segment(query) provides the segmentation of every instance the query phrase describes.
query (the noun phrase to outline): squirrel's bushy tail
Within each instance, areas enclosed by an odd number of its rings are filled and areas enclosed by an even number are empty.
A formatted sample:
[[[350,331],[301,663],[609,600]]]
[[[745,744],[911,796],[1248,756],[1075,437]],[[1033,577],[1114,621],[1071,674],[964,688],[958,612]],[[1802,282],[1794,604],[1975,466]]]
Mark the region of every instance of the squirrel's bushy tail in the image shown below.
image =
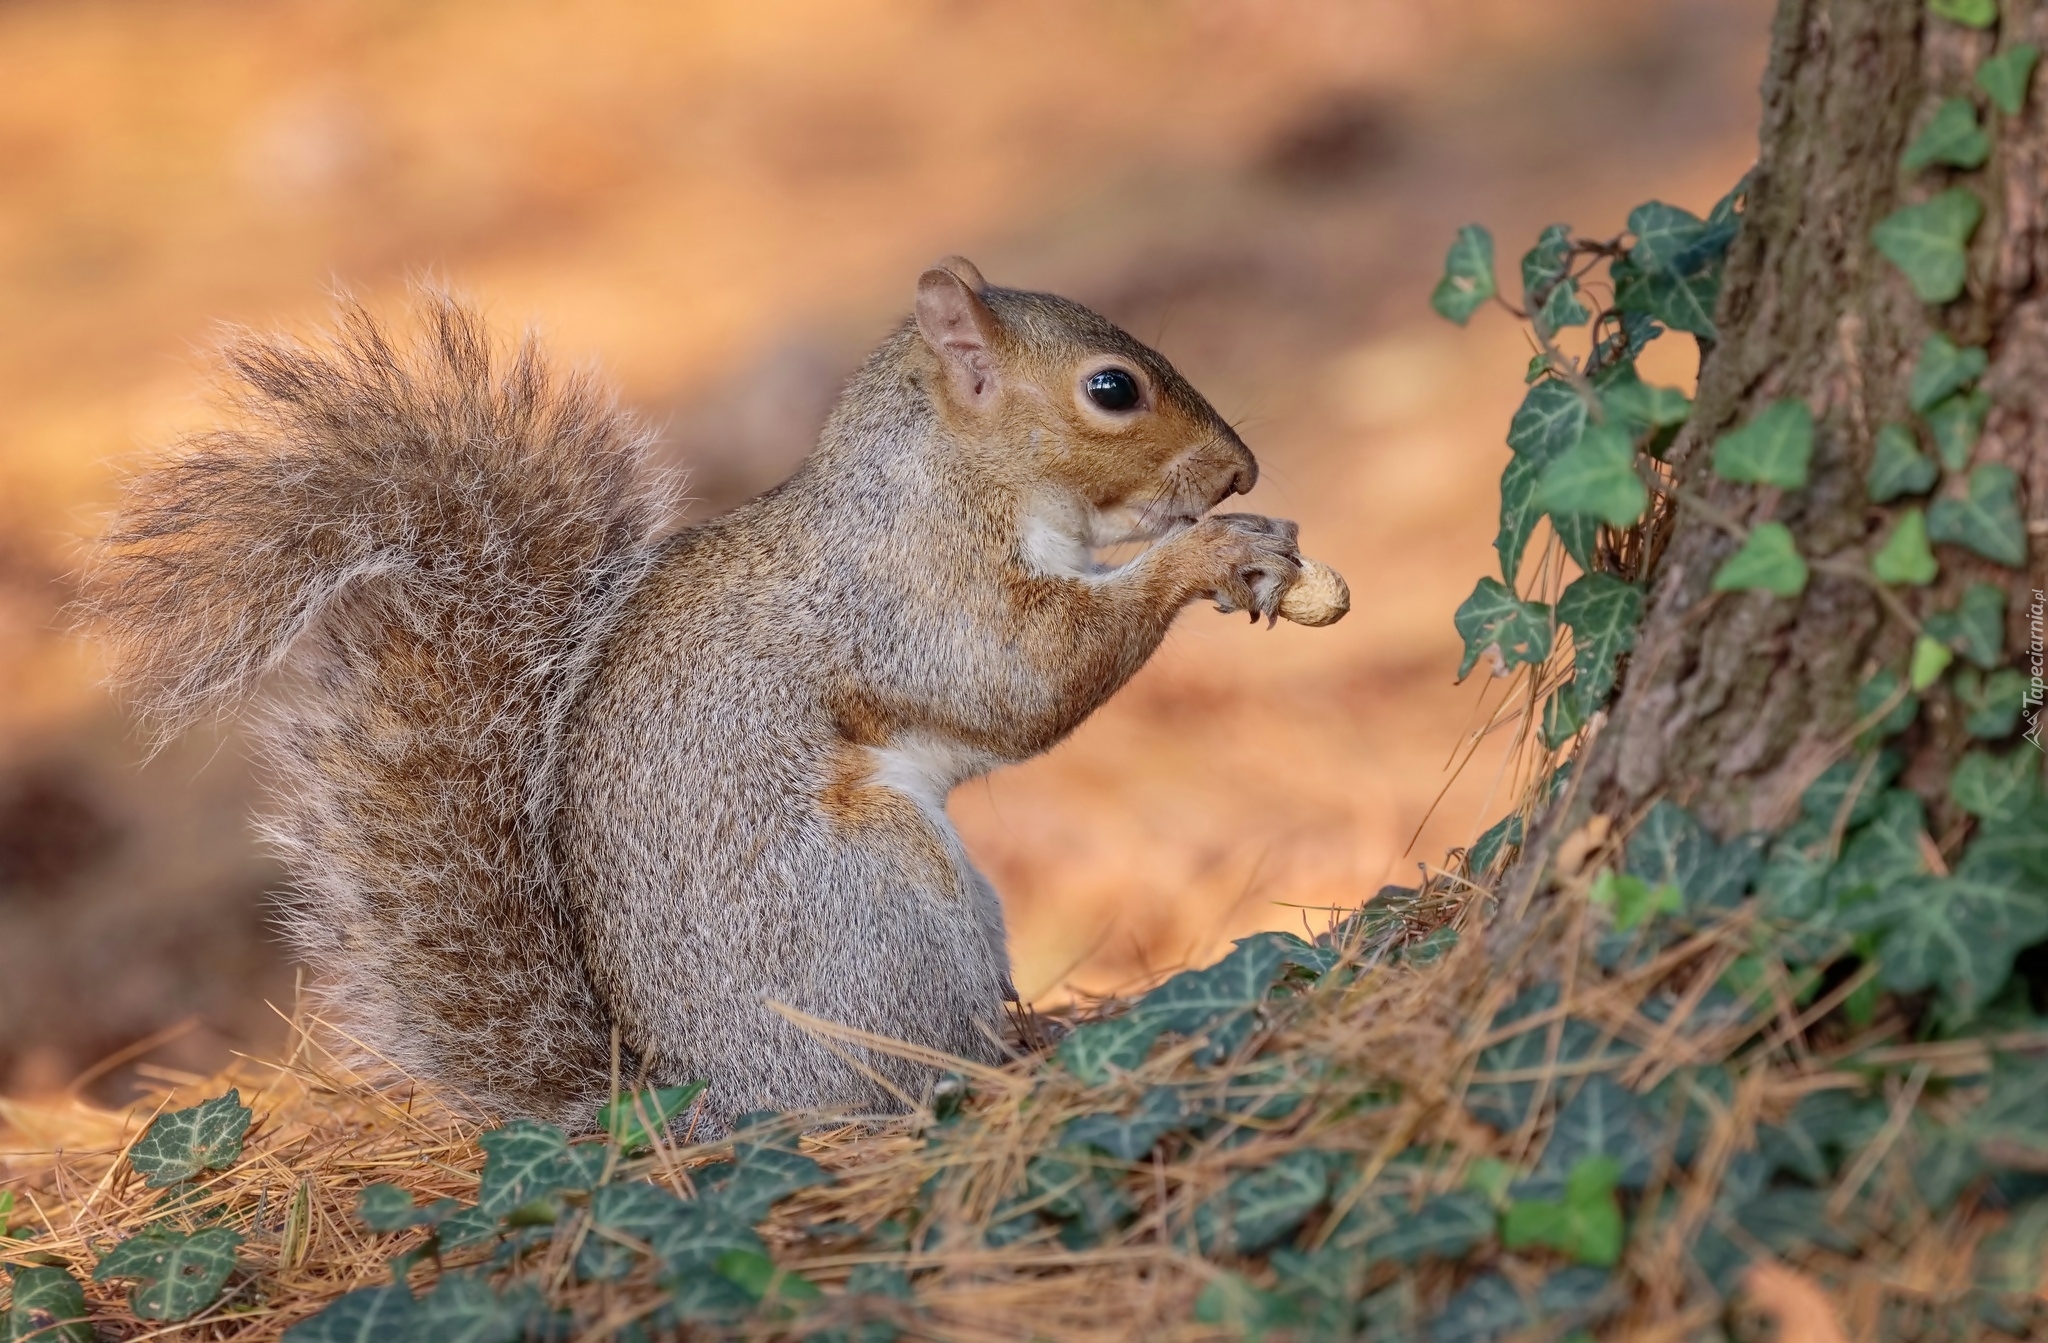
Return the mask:
[[[611,1027],[583,965],[573,920],[549,857],[561,728],[609,622],[647,569],[673,503],[670,483],[649,464],[650,435],[588,377],[552,375],[530,338],[508,357],[494,353],[480,317],[449,297],[426,296],[418,338],[398,346],[360,306],[344,306],[339,331],[322,347],[244,334],[225,350],[239,414],[233,426],[193,437],[171,460],[135,478],[89,578],[85,608],[113,645],[116,673],[161,733],[264,688],[256,735],[275,782],[267,828],[295,877],[284,924],[359,1041],[413,1075],[441,1083],[482,1110],[587,1124],[611,1074]]]

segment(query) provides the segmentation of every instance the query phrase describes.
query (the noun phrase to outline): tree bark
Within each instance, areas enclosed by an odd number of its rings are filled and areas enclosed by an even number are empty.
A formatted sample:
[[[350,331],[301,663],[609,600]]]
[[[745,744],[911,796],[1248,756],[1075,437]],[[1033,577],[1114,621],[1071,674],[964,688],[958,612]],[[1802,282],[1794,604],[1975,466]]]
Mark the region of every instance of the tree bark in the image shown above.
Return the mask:
[[[1988,349],[1992,362],[1980,383],[1994,403],[1973,463],[2003,462],[2020,476],[2023,516],[2033,520],[2026,569],[2002,568],[1954,546],[1936,546],[1941,572],[1933,587],[1899,594],[1918,616],[1952,607],[1970,582],[1994,581],[2008,592],[2006,647],[2028,671],[2029,605],[2044,581],[2040,514],[2048,502],[2048,98],[2032,95],[2018,117],[1985,113],[1992,153],[1982,169],[1902,172],[1901,154],[1944,97],[1982,97],[1971,80],[1982,59],[2026,41],[2048,50],[2048,2],[2004,0],[1996,28],[1979,32],[1929,15],[1924,0],[1783,0],[1764,86],[1761,146],[1742,229],[1729,258],[1717,315],[1722,341],[1704,356],[1693,417],[1672,450],[1680,485],[1746,525],[1774,518],[1788,525],[1805,555],[1862,565],[1902,510],[1870,504],[1864,480],[1880,425],[1911,422],[1906,387],[1929,332]],[[1671,797],[1722,834],[1782,826],[1808,783],[1847,749],[1857,717],[1857,691],[1879,666],[1903,670],[1914,634],[1868,584],[1816,569],[1800,598],[1710,591],[1710,578],[1738,541],[1683,502],[1652,528],[1646,619],[1617,704],[1583,758],[1575,808],[1627,817],[1656,797]],[[1924,304],[1870,240],[1878,221],[1951,185],[1970,188],[1987,207],[1970,247],[1965,294],[1947,305]],[[1781,396],[1805,400],[1817,426],[1809,486],[1789,493],[1717,480],[1710,467],[1711,443]],[[1905,778],[1935,805],[1953,762],[1969,744],[1955,700],[1937,687],[1902,744],[1911,758]],[[1960,473],[1947,473],[1935,496],[1960,489]]]

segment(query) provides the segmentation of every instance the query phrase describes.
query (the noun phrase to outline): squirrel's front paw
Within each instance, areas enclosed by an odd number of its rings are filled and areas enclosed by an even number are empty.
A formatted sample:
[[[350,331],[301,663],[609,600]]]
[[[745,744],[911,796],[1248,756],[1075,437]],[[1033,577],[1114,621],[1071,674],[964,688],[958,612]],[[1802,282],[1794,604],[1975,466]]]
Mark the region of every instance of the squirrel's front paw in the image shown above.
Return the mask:
[[[1200,589],[1224,612],[1249,611],[1254,622],[1262,615],[1270,621],[1276,616],[1283,595],[1302,570],[1297,544],[1298,527],[1293,522],[1249,514],[1210,515],[1195,526],[1195,537],[1204,548],[1208,572]]]

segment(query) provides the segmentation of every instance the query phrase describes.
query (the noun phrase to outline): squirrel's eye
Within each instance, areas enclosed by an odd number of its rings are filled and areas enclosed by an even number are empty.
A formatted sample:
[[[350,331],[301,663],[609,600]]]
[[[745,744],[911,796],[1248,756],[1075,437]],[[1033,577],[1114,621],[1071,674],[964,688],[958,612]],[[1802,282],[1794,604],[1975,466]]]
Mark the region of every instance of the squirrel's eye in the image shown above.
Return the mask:
[[[1115,412],[1127,411],[1135,407],[1140,399],[1137,383],[1131,374],[1121,368],[1108,368],[1094,374],[1086,381],[1085,388],[1090,400],[1103,409]]]

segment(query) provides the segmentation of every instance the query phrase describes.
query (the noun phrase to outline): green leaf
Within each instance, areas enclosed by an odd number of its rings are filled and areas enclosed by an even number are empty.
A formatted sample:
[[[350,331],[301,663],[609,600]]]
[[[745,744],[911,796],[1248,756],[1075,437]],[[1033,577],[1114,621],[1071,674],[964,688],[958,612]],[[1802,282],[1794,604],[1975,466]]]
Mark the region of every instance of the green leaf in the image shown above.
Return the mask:
[[[651,1248],[662,1269],[659,1277],[666,1284],[706,1273],[726,1251],[742,1249],[764,1254],[767,1248],[753,1228],[716,1203],[701,1201],[683,1204],[669,1216],[652,1225]]]
[[[664,1232],[688,1219],[687,1204],[666,1189],[638,1180],[609,1183],[591,1191],[590,1228],[576,1252],[575,1269],[580,1281],[615,1281],[628,1275],[637,1263],[652,1252],[651,1247]],[[648,1248],[643,1252],[626,1241]]]
[[[1535,327],[1546,337],[1560,329],[1584,323],[1591,316],[1577,299],[1578,285],[1567,275],[1570,258],[1570,229],[1566,224],[1552,224],[1543,230],[1536,246],[1526,253],[1521,262],[1525,306]]]
[[[1755,526],[1746,540],[1716,571],[1710,583],[1713,591],[1764,591],[1780,597],[1793,597],[1802,593],[1809,579],[1808,566],[1798,552],[1789,530],[1783,523],[1768,521]]]
[[[1159,1017],[1139,1011],[1079,1026],[1063,1039],[1055,1052],[1056,1056],[1077,1078],[1091,1085],[1098,1085],[1108,1080],[1114,1071],[1130,1071],[1143,1062],[1151,1047],[1165,1029]]]
[[[1594,563],[1595,550],[1600,522],[1597,517],[1590,515],[1551,516],[1550,522],[1554,533],[1573,561],[1583,571],[1594,571],[1598,566]]]
[[[1252,1254],[1268,1248],[1300,1225],[1323,1201],[1328,1191],[1328,1162],[1321,1152],[1299,1149],[1260,1169],[1235,1177],[1224,1189],[1197,1208],[1193,1222],[1197,1241],[1205,1254],[1229,1253]]]
[[[1928,0],[1928,10],[1936,16],[1968,27],[1980,29],[1989,28],[1998,18],[1998,8],[1996,0]]]
[[[411,1328],[414,1300],[408,1288],[401,1283],[353,1290],[336,1299],[318,1313],[293,1325],[283,1333],[283,1343],[383,1343],[408,1337]]]
[[[1896,423],[1888,423],[1880,427],[1876,435],[1873,461],[1866,478],[1867,491],[1873,502],[1883,503],[1906,495],[1921,494],[1932,488],[1939,476],[1939,469],[1933,460],[1920,451],[1910,428]]]
[[[1953,97],[1944,101],[1929,122],[1904,153],[1900,166],[1905,173],[1913,174],[1937,163],[1969,170],[1981,167],[1989,155],[1991,141],[1979,125],[1975,107],[1967,97]]]
[[[1069,1121],[1061,1132],[1060,1145],[1092,1147],[1120,1160],[1133,1162],[1142,1160],[1165,1134],[1181,1126],[1185,1119],[1178,1093],[1173,1087],[1149,1087],[1132,1114],[1123,1115],[1112,1112],[1087,1114]]]
[[[1925,810],[1917,795],[1902,789],[1891,789],[1882,796],[1875,815],[1852,833],[1827,881],[1829,895],[1840,905],[1855,905],[1895,891],[1927,872],[1921,841],[1925,830]]]
[[[1515,456],[1508,464],[1501,479],[1500,525],[1494,545],[1499,557],[1502,580],[1510,590],[1516,586],[1520,562],[1541,511],[1535,505],[1536,486],[1540,468],[1529,457]]]
[[[1961,295],[1967,276],[1966,247],[1983,215],[1983,206],[1976,196],[1960,188],[1950,188],[1922,204],[1900,208],[1873,228],[1872,240],[1878,251],[1901,270],[1922,302],[1945,303]]]
[[[1966,713],[1965,731],[1973,737],[1986,740],[1997,740],[2009,736],[2018,725],[2021,711],[2025,706],[2029,685],[2026,675],[2015,668],[2002,668],[1980,678],[1970,669],[1959,672],[1951,683]]]
[[[757,1302],[767,1305],[801,1306],[822,1300],[825,1294],[817,1285],[801,1275],[779,1267],[767,1255],[748,1250],[734,1250],[721,1255],[715,1263],[715,1271],[738,1286]]]
[[[1909,508],[1900,517],[1898,523],[1882,547],[1871,557],[1870,568],[1875,577],[1884,583],[1923,587],[1937,576],[1938,566],[1929,544],[1927,519],[1919,508]]]
[[[1806,485],[1813,446],[1814,424],[1811,412],[1801,400],[1779,399],[1764,409],[1749,424],[1718,439],[1713,451],[1713,464],[1716,474],[1726,480],[1796,489]]]
[[[832,1176],[813,1159],[797,1152],[763,1144],[737,1143],[735,1168],[712,1186],[712,1195],[718,1204],[742,1222],[753,1223],[763,1219],[777,1202],[800,1190],[832,1183]]]
[[[1909,682],[1914,692],[1923,692],[1937,681],[1953,660],[1953,650],[1937,639],[1923,635],[1916,638],[1910,661]]]
[[[239,1156],[254,1114],[240,1103],[238,1088],[224,1094],[193,1107],[163,1114],[157,1117],[128,1153],[131,1167],[143,1175],[147,1187],[160,1188],[195,1178],[206,1171],[227,1169]]]
[[[480,1184],[477,1209],[485,1217],[501,1217],[535,1199],[563,1189],[589,1187],[583,1182],[581,1163],[575,1160],[560,1128],[522,1118],[481,1134],[478,1140],[487,1157]]]
[[[693,1081],[680,1086],[648,1088],[628,1093],[608,1102],[598,1110],[597,1123],[613,1143],[628,1153],[653,1148],[658,1133],[666,1132],[673,1120],[685,1112],[708,1085],[702,1081]]]
[[[1596,878],[1587,896],[1593,903],[1612,910],[1616,930],[1624,932],[1632,931],[1647,919],[1662,913],[1679,913],[1683,907],[1683,898],[1677,886],[1666,883],[1654,885],[1634,875],[1617,875],[1609,870],[1603,870]]]
[[[53,1266],[10,1266],[11,1302],[5,1313],[0,1315],[0,1340],[10,1343],[34,1339],[36,1343],[94,1343],[96,1336],[79,1282],[65,1268]]]
[[[1953,471],[1960,471],[1966,467],[1981,435],[1991,404],[1988,394],[1980,390],[1955,393],[1937,403],[1926,412],[1925,418],[1943,464]]]
[[[1343,1221],[1332,1242],[1356,1249],[1369,1260],[1411,1264],[1425,1258],[1456,1259],[1493,1237],[1497,1217],[1491,1199],[1476,1191],[1462,1190],[1429,1199],[1411,1214],[1405,1195],[1382,1200],[1363,1199]]]
[[[1556,751],[1581,731],[1586,721],[1574,677],[1563,683],[1545,700],[1541,731],[1542,742],[1547,750]]]
[[[500,1294],[480,1271],[445,1272],[432,1290],[415,1301],[411,1311],[411,1337],[446,1343],[515,1343],[528,1337],[545,1336],[539,1328],[544,1313],[537,1284],[517,1283]]]
[[[2022,817],[2040,792],[2041,753],[2024,748],[1999,758],[1982,751],[1972,751],[1966,754],[1951,773],[1949,796],[1963,810],[1986,821],[2015,821]]]
[[[1704,222],[1686,210],[1657,201],[1648,202],[1631,211],[1627,227],[1636,240],[1627,257],[1630,264],[1642,270],[1675,275],[1696,275],[1716,270],[1735,235],[1739,220],[1732,209],[1731,198],[1724,198]]]
[[[1197,1298],[1194,1310],[1197,1323],[1228,1327],[1236,1337],[1251,1340],[1261,1339],[1274,1330],[1284,1329],[1300,1320],[1300,1308],[1283,1293],[1258,1288],[1237,1274],[1221,1272],[1211,1279]]]
[[[188,1235],[148,1228],[109,1250],[93,1271],[95,1282],[132,1278],[136,1284],[130,1294],[130,1308],[139,1318],[172,1322],[188,1319],[213,1303],[235,1267],[235,1252],[243,1240],[239,1232],[223,1227],[212,1227]]]
[[[1885,710],[1882,716],[1859,739],[1859,745],[1868,746],[1904,731],[1918,717],[1919,699],[1910,692],[1910,688],[1895,671],[1885,668],[1876,673],[1859,689],[1857,707],[1859,722]]]
[[[2027,554],[2026,531],[2016,492],[2017,477],[2011,469],[2001,464],[1984,464],[1970,472],[1965,498],[1945,497],[1934,501],[1927,518],[1927,533],[1936,541],[1959,545],[1987,559],[2014,569],[2024,567]]]
[[[1608,1155],[1584,1158],[1568,1173],[1563,1200],[1523,1200],[1512,1203],[1502,1221],[1502,1245],[1510,1250],[1534,1246],[1551,1248],[1580,1263],[1609,1267],[1618,1263],[1625,1241],[1625,1222],[1614,1192],[1621,1165]]]
[[[1135,1212],[1135,1206],[1123,1187],[1118,1173],[1102,1167],[1085,1154],[1055,1152],[1033,1158],[1026,1168],[1027,1188],[1045,1213],[1062,1221],[1061,1241],[1071,1249],[1086,1248],[1117,1232]]]
[[[1981,347],[1957,347],[1945,334],[1937,332],[1928,336],[1924,342],[1909,385],[1908,402],[1913,411],[1924,412],[1941,400],[1972,385],[1988,368],[1988,356]]]
[[[1635,471],[1636,450],[1626,433],[1613,425],[1588,425],[1576,444],[1545,468],[1537,489],[1537,506],[1551,514],[1582,514],[1596,517],[1612,526],[1625,527],[1639,519],[1648,505],[1648,490]]]
[[[411,1193],[389,1182],[366,1186],[358,1195],[357,1212],[359,1219],[373,1232],[393,1232],[417,1226],[437,1224],[460,1208],[453,1199],[441,1199],[425,1207],[416,1207]]]
[[[1712,314],[1718,297],[1720,274],[1717,265],[1687,276],[1666,271],[1645,269],[1624,259],[1610,264],[1610,275],[1615,285],[1614,305],[1622,314],[1650,316],[1670,327],[1711,341],[1718,337]]]
[[[1977,582],[1968,587],[1954,610],[1930,614],[1924,621],[1927,632],[1979,667],[1988,670],[1997,666],[2003,655],[2007,595],[1996,584]]]
[[[1950,877],[1922,876],[1899,882],[1872,902],[1849,910],[1849,927],[1876,932],[1880,984],[1895,993],[1913,993],[1933,988],[1963,1021],[2004,985],[2018,950],[2048,933],[2048,893],[2023,877],[2015,866],[1998,861],[1974,862],[1965,860]]]
[[[1477,225],[1468,225],[1460,229],[1447,255],[1444,272],[1431,297],[1431,304],[1437,313],[1462,327],[1473,313],[1498,291],[1494,268],[1494,243],[1489,230]]]
[[[1503,671],[1525,663],[1539,663],[1549,656],[1552,639],[1552,614],[1549,605],[1522,601],[1512,591],[1493,578],[1483,578],[1457,612],[1453,622],[1464,641],[1465,651],[1457,674],[1462,680],[1488,648],[1498,649]]]
[[[1561,1179],[1590,1158],[1610,1158],[1615,1162],[1614,1179],[1622,1188],[1639,1189],[1649,1180],[1658,1143],[1655,1121],[1645,1113],[1634,1094],[1604,1074],[1587,1077],[1571,1100],[1559,1111],[1536,1174]]]
[[[2024,106],[2039,53],[2038,47],[2023,42],[1979,64],[1976,72],[1975,81],[2005,116],[2017,116]]]
[[[1585,712],[1605,704],[1615,684],[1617,659],[1633,649],[1643,613],[1643,596],[1635,586],[1606,573],[1586,573],[1574,581],[1561,595],[1555,609],[1556,618],[1572,630],[1574,639],[1574,678],[1579,702]]]
[[[1526,393],[1511,422],[1507,436],[1508,445],[1518,458],[1528,459],[1536,467],[1546,466],[1574,445],[1582,434],[1589,420],[1587,401],[1569,384],[1559,379],[1548,379],[1537,383]]]
[[[1690,400],[1678,389],[1652,385],[1642,381],[1632,363],[1620,366],[1600,392],[1600,400],[1609,419],[1618,423],[1634,437],[1654,428],[1664,428],[1681,424],[1688,418],[1691,408]]]

